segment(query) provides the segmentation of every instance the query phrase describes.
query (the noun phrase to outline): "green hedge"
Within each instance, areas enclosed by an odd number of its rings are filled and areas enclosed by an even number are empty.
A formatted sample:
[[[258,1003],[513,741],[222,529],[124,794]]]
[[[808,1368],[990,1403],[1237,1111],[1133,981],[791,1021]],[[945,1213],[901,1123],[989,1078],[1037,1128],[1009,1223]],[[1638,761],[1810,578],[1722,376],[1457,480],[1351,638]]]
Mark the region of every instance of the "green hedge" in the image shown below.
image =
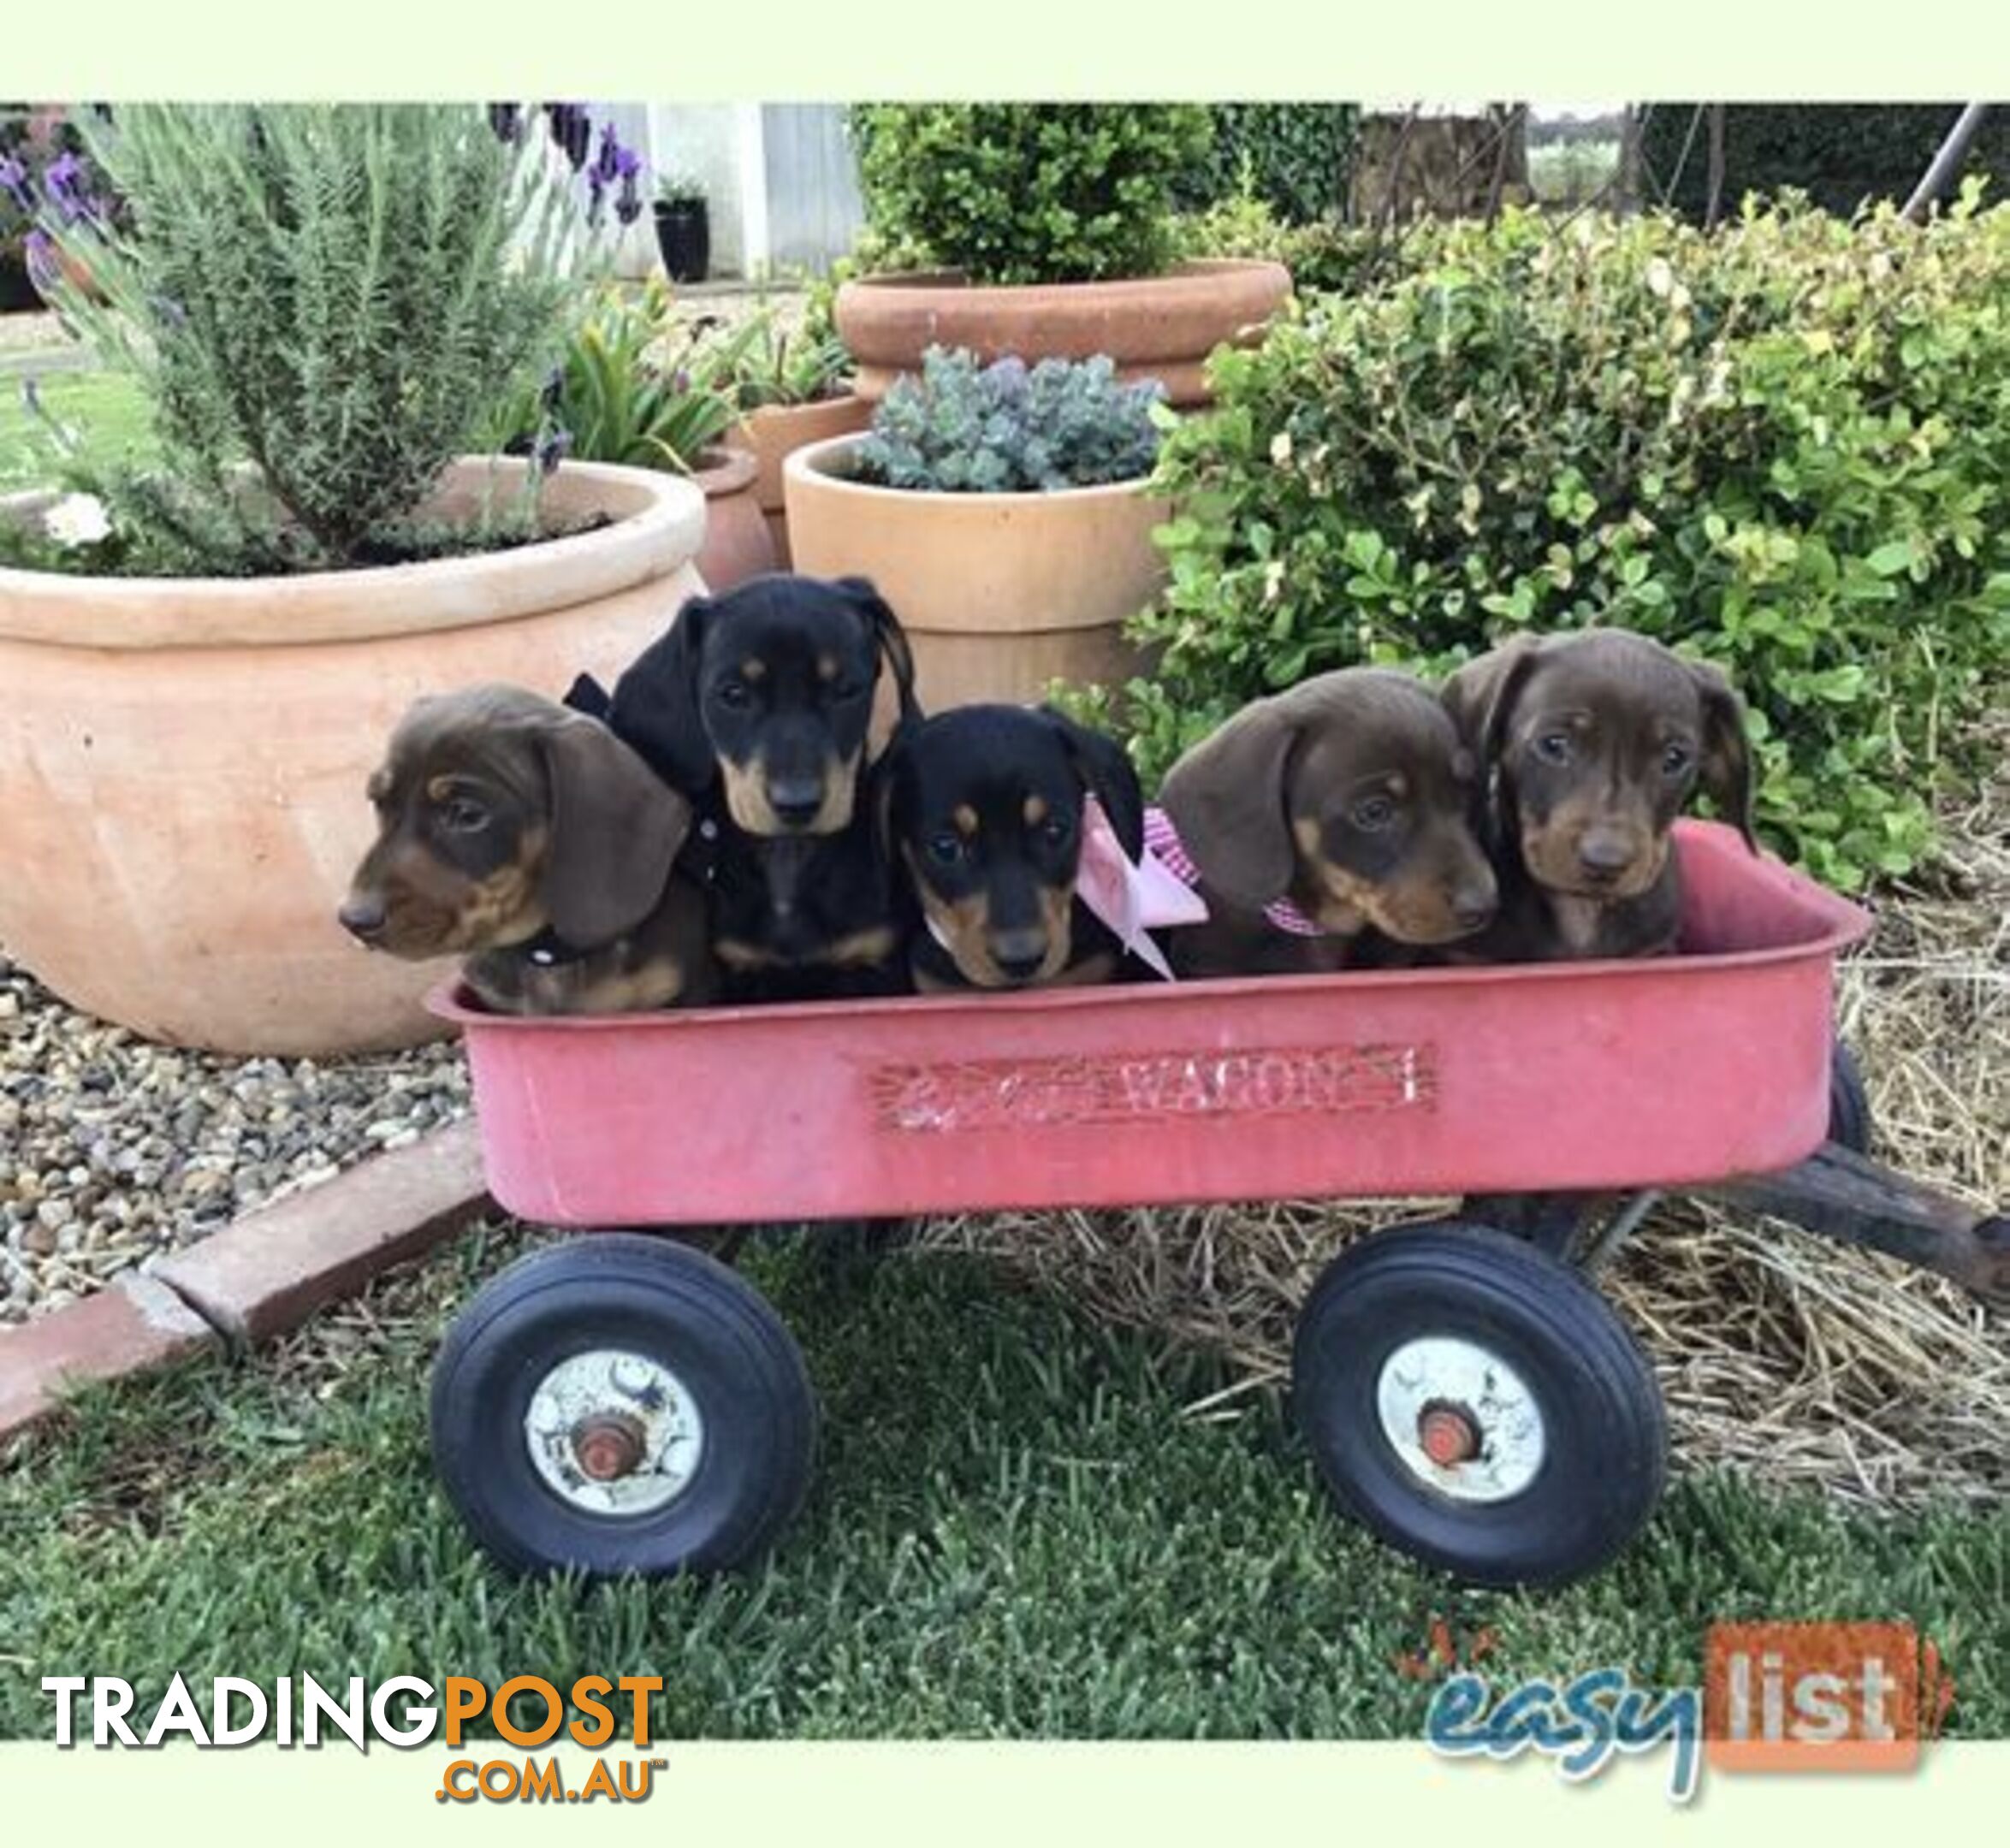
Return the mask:
[[[1201,167],[1209,157],[1213,126],[1203,104],[950,104],[855,105],[846,120],[858,157],[868,227],[877,246],[965,271],[979,283],[1012,284],[1088,281],[1157,274],[1171,258],[1173,189],[1180,175]]]
[[[1768,839],[1822,876],[1845,886],[1911,867],[1930,844],[1929,798],[1969,715],[2002,690],[2010,651],[2010,211],[1961,209],[1924,231],[1883,214],[1858,229],[1807,209],[1762,212],[1711,237],[1669,217],[1576,218],[1562,237],[1540,215],[1509,210],[1496,228],[1425,223],[1403,245],[1404,273],[1359,293],[1304,304],[1253,351],[1222,351],[1212,364],[1218,406],[1171,433],[1158,471],[1176,510],[1163,534],[1172,584],[1135,632],[1165,650],[1155,679],[1132,684],[1122,713],[1142,767],[1154,773],[1242,701],[1323,670],[1368,660],[1442,672],[1509,633],[1619,623],[1720,662],[1746,696],[1763,773],[1757,813]]]
[[[1814,204],[1847,216],[1867,199],[1890,199],[1901,204],[1922,176],[1960,112],[1960,105],[1783,104],[1726,105],[1724,214],[1732,215],[1747,192],[1773,193],[1788,187],[1805,192]],[[1643,135],[1642,153],[1649,172],[1663,187],[1675,182],[1669,204],[1699,219],[1707,206],[1709,164],[1707,116],[1698,121],[1695,104],[1655,104]],[[1989,177],[1991,201],[2001,201],[2010,191],[2010,104],[1991,110],[1971,152],[1964,172]],[[1647,197],[1659,197],[1651,182]]]
[[[1226,103],[1210,105],[1214,135],[1209,157],[1185,170],[1176,181],[1175,199],[1183,208],[1197,212],[1247,190],[1288,224],[1308,224],[1338,212],[1344,201],[1360,110],[1352,104]]]

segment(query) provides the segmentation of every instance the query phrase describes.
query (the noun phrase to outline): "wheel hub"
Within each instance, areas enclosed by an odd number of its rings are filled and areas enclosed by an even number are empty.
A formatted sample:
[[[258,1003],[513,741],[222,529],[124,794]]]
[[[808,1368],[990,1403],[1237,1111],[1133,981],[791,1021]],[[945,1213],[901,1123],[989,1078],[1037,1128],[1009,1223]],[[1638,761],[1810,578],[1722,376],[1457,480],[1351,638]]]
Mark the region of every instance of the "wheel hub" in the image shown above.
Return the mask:
[[[1429,1336],[1404,1342],[1384,1361],[1377,1384],[1377,1411],[1384,1434],[1400,1461],[1417,1480],[1453,1500],[1473,1502],[1503,1502],[1526,1490],[1540,1470],[1546,1448],[1546,1432],[1536,1397],[1521,1376],[1503,1359],[1476,1342],[1454,1336]]]
[[[524,1419],[525,1441],[534,1466],[548,1489],[575,1508],[602,1514],[637,1515],[659,1510],[684,1491],[695,1473],[705,1445],[704,1424],[695,1401],[682,1378],[661,1361],[626,1349],[593,1349],[572,1356],[545,1372],[533,1391]]]

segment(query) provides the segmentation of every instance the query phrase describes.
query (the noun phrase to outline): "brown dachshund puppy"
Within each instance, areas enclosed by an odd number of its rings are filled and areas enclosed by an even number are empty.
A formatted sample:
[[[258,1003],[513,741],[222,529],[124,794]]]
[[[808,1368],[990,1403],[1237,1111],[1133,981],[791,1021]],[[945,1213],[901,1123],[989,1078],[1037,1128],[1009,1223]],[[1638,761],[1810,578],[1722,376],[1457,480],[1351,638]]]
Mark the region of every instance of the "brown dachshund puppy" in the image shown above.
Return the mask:
[[[357,871],[339,920],[365,945],[412,961],[459,953],[468,986],[489,1009],[510,1014],[615,1013],[703,1001],[714,988],[703,890],[672,869],[691,821],[691,806],[600,722],[513,686],[485,685],[418,701],[406,713],[368,789],[380,831]]]
[[[1177,761],[1164,781],[1159,803],[1195,868],[1211,915],[1207,923],[1167,931],[1163,939],[1176,971],[1185,975],[1317,973],[1351,966],[1414,961],[1416,948],[1445,944],[1480,930],[1494,916],[1496,880],[1474,832],[1479,788],[1477,765],[1436,696],[1410,677],[1384,669],[1354,668],[1329,672],[1248,707]]]
[[[1740,702],[1721,672],[1623,630],[1595,630],[1541,638],[1519,638],[1460,669],[1444,687],[1444,701],[1491,777],[1490,830],[1503,902],[1494,925],[1457,953],[1459,961],[1550,960],[1650,955],[1673,948],[1680,919],[1681,889],[1669,829],[1694,792],[1702,789],[1757,851],[1749,820],[1753,778]]]

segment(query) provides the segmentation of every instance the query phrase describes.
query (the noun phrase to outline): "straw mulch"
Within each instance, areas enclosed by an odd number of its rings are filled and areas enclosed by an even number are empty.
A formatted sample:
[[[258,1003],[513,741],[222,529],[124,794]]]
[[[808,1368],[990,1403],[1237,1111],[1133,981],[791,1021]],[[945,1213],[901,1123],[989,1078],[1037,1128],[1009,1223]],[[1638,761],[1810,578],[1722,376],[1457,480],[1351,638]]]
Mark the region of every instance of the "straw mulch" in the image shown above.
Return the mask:
[[[1816,1488],[1845,1502],[1901,1507],[1937,1498],[1979,1502],[2010,1487],[2010,1330],[1950,1283],[1781,1223],[1675,1199],[1657,1206],[1616,1259],[1604,1282],[1651,1356],[1666,1396],[1678,1464],[1735,1466],[1772,1484]],[[1880,899],[1874,939],[1842,971],[1841,1029],[1862,1061],[1875,1112],[1879,1158],[1977,1204],[2010,1200],[2010,726],[1992,782],[1977,800],[1946,817],[1944,857],[1927,878]],[[1371,1229],[1440,1215],[1450,1203],[1405,1201],[963,1217],[932,1222],[917,1235],[922,1247],[986,1253],[1081,1301],[1096,1314],[1219,1351],[1231,1362],[1236,1383],[1201,1412],[1286,1376],[1293,1310],[1333,1252]]]

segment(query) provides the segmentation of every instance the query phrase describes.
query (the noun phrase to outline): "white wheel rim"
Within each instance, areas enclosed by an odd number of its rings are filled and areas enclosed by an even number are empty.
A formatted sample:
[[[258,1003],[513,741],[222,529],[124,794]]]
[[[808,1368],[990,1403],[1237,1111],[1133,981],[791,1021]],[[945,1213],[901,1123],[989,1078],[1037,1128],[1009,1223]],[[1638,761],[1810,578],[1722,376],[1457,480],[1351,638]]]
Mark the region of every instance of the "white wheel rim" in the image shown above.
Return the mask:
[[[683,1492],[697,1470],[705,1446],[703,1419],[688,1388],[670,1368],[649,1357],[626,1349],[593,1349],[572,1356],[545,1373],[532,1394],[524,1420],[525,1443],[545,1485],[570,1507],[600,1514],[632,1517],[658,1510]]]
[[[1539,1404],[1525,1380],[1501,1358],[1473,1342],[1445,1336],[1408,1341],[1383,1362],[1376,1391],[1381,1428],[1396,1454],[1416,1478],[1454,1501],[1481,1503],[1504,1502],[1525,1490],[1539,1473],[1545,1454],[1546,1434]],[[1448,1432],[1464,1437],[1463,1455],[1440,1460],[1453,1446],[1444,1441]],[[1426,1445],[1433,1440],[1440,1455]]]

